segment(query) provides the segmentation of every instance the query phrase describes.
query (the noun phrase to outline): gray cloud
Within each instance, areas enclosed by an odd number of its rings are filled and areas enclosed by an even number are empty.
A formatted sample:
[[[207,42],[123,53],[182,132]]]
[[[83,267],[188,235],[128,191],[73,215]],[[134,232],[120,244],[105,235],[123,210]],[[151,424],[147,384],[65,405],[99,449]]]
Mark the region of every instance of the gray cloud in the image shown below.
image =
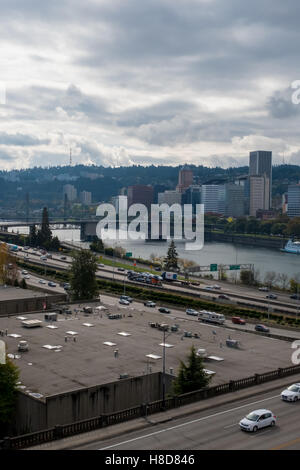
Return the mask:
[[[50,143],[50,139],[39,139],[33,136],[21,134],[20,133],[12,134],[8,134],[4,132],[0,132],[0,145],[17,146],[35,146],[44,144],[48,144]]]
[[[148,3],[137,0],[85,0],[54,0],[50,2],[12,0],[1,5],[0,38],[4,52],[0,79],[7,83],[7,102],[3,114],[0,106],[0,143],[3,147],[18,146],[18,161],[23,160],[25,165],[43,162],[47,156],[39,146],[49,145],[49,162],[59,163],[65,159],[65,148],[71,144],[77,148],[80,161],[94,162],[108,165],[121,163],[129,165],[136,161],[140,163],[187,161],[182,151],[183,145],[192,162],[202,155],[206,162],[234,165],[242,160],[236,156],[253,149],[239,148],[236,143],[259,142],[259,136],[277,151],[296,155],[300,151],[299,124],[299,108],[291,103],[289,86],[298,76],[300,3],[295,0],[252,0],[251,4],[238,0],[152,0]]]

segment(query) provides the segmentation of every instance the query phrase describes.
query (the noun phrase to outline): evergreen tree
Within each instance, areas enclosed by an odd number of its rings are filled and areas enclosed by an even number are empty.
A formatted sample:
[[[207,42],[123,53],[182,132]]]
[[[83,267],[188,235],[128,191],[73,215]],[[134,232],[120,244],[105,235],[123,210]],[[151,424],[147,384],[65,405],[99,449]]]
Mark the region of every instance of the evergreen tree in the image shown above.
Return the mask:
[[[29,245],[35,247],[37,244],[37,235],[36,226],[34,225],[32,226],[30,226],[29,241]]]
[[[70,279],[71,289],[73,296],[74,300],[78,300],[89,299],[94,298],[98,291],[98,287],[95,274],[97,269],[97,265],[96,258],[89,250],[81,250],[73,253],[73,261],[71,267],[71,274]]]
[[[10,422],[12,416],[15,409],[16,397],[16,387],[19,376],[19,372],[18,369],[9,358],[6,358],[6,364],[0,364],[0,436],[4,434],[6,425]]]
[[[27,286],[26,279],[25,281],[24,277],[20,283],[20,287],[23,289],[27,289],[28,287]]]
[[[51,243],[50,248],[55,251],[59,251],[60,246],[60,242],[57,236],[55,236],[54,238],[53,236]]]
[[[93,240],[93,241],[90,245],[90,249],[93,251],[101,253],[105,252],[104,251],[104,245],[102,239],[97,239],[99,240]]]
[[[46,207],[44,207],[42,215],[42,221],[41,228],[38,232],[37,237],[37,244],[42,247],[49,248],[51,244],[52,238],[52,233],[49,226],[49,222],[48,211]]]
[[[177,270],[178,268],[178,255],[176,250],[176,246],[174,240],[171,240],[171,242],[169,246],[166,258],[164,259],[164,263],[165,269],[173,269]]]
[[[207,387],[211,378],[204,372],[203,361],[204,360],[196,355],[196,351],[194,346],[192,346],[191,351],[187,359],[187,364],[180,360],[180,365],[178,375],[173,383],[173,389],[175,394],[178,395],[198,390]]]

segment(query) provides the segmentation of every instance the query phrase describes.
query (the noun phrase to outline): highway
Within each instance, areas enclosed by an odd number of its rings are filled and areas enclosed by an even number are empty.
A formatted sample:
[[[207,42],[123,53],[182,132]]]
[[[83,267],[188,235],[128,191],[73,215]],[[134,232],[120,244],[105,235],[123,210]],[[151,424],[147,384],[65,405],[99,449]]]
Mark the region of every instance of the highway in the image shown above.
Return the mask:
[[[230,404],[223,405],[182,418],[174,419],[170,422],[157,425],[153,427],[133,432],[107,440],[100,441],[75,447],[72,449],[87,450],[153,450],[276,450],[300,450],[300,430],[299,423],[300,403],[290,403],[282,402],[279,396],[283,388],[279,388],[270,392],[234,402]],[[277,416],[277,423],[275,427],[262,429],[254,433],[247,433],[240,430],[238,423],[245,415],[254,410],[263,408],[271,410]],[[296,380],[291,377],[291,383]]]
[[[264,308],[269,307],[269,312],[275,311],[281,313],[296,314],[300,313],[300,302],[290,299],[289,294],[278,294],[278,300],[266,300],[267,293],[247,286],[236,285],[218,281],[221,290],[208,291],[204,288],[215,283],[211,280],[201,279],[201,286],[197,287],[195,286],[191,287],[183,286],[178,283],[165,282],[162,286],[177,293],[197,295],[203,299],[211,300],[226,304],[238,304],[246,306],[250,304],[258,308]],[[65,260],[60,259],[64,256],[56,253],[52,253],[52,259],[48,259],[46,263],[40,260],[40,253],[31,249],[24,252],[18,252],[17,256],[22,259],[40,264],[45,267],[45,273],[48,267],[65,269],[69,269],[72,260],[70,256],[65,256]],[[97,276],[106,279],[113,279],[135,285],[143,286],[143,284],[127,280],[125,273],[118,271],[118,268],[105,265],[97,271]],[[222,293],[230,297],[230,300],[219,299],[218,296]]]

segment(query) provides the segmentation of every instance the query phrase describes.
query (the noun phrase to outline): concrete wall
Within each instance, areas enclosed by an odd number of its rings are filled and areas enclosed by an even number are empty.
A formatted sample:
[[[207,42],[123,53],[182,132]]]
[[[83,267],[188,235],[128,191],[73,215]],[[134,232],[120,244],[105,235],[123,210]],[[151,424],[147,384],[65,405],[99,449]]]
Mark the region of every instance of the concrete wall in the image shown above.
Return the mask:
[[[2,301],[0,301],[0,316],[6,316],[12,314],[18,314],[28,312],[39,311],[43,310],[43,305],[45,301],[45,297],[36,298],[32,298],[18,299],[13,299]],[[47,307],[48,309],[51,305],[61,301],[64,301],[66,298],[65,294],[49,295],[48,293],[47,298]]]
[[[17,403],[16,408],[16,414],[14,419],[11,424],[10,429],[10,435],[17,434],[25,434],[33,431],[37,431],[45,429],[45,425],[47,422],[47,408],[45,403],[26,394],[18,391]]]
[[[38,400],[23,393],[19,392],[16,418],[12,426],[12,430],[18,434],[32,432],[47,429],[59,424],[68,424],[78,421],[98,416],[102,414],[107,414],[133,407],[141,404],[158,400],[162,398],[162,372],[126,379],[121,379],[117,382],[77,390],[48,397],[43,401]],[[170,389],[174,376],[166,374],[166,394]]]

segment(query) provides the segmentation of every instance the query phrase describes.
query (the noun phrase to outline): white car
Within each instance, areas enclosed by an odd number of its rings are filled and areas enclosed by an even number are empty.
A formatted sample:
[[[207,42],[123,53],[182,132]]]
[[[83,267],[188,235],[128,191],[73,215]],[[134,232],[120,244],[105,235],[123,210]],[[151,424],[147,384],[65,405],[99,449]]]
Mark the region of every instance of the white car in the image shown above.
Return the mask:
[[[22,274],[24,275],[28,274],[28,271],[24,270],[22,270]]]
[[[30,275],[27,274],[23,276],[25,280],[26,279],[30,279]]]
[[[123,305],[130,305],[130,302],[127,300],[120,298],[119,303]]]
[[[187,308],[189,309],[186,309],[186,314],[194,316],[198,316],[199,314],[199,312],[191,308]]]
[[[300,399],[300,383],[297,383],[290,386],[281,393],[281,399],[284,401],[292,401],[294,402]]]
[[[203,288],[206,290],[213,290],[216,288],[213,286],[207,286]]]
[[[41,284],[46,284],[46,281],[42,279],[40,279],[39,282]]]
[[[214,289],[220,290],[222,288],[218,285],[216,284],[212,286]]]
[[[102,264],[98,264],[98,268],[106,267],[105,266],[105,265],[101,263]]]
[[[240,421],[239,425],[241,430],[251,432],[255,432],[259,429],[270,426],[274,426],[276,423],[276,416],[270,410],[264,409],[260,409],[251,412]]]
[[[151,307],[152,307],[152,308],[156,306],[156,303],[151,301],[146,301],[148,302],[144,302],[144,306]]]

